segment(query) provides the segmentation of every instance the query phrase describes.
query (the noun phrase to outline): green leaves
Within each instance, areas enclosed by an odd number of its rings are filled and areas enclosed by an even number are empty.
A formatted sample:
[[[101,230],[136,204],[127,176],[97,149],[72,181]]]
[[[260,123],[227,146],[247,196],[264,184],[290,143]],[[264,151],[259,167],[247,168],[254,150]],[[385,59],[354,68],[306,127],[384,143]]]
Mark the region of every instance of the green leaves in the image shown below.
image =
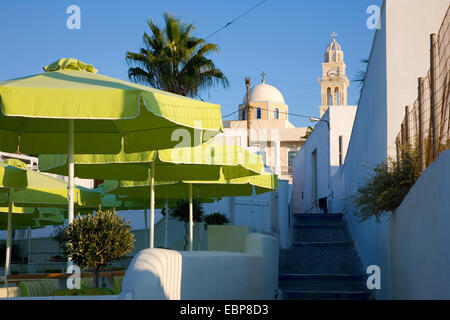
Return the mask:
[[[398,208],[405,197],[420,175],[420,168],[417,154],[408,146],[401,152],[402,155],[400,160],[389,159],[377,165],[374,169],[374,173],[371,178],[367,180],[365,184],[358,189],[358,194],[355,198],[354,201],[359,211],[355,212],[355,216],[362,222],[374,217],[378,223],[382,216],[388,214]]]
[[[222,85],[225,89],[229,85],[228,80],[220,69],[216,68],[214,62],[205,56],[214,53],[219,53],[219,47],[200,38],[192,37],[192,31],[196,28],[191,24],[183,23],[178,17],[164,13],[165,26],[162,30],[149,19],[148,24],[151,34],[144,33],[143,42],[145,47],[140,49],[140,53],[126,52],[126,60],[130,66],[128,73],[130,80],[159,89],[185,96],[195,97],[199,90],[208,88],[217,85]]]
[[[187,250],[188,242],[188,237],[187,239],[188,233],[187,224],[189,221],[189,200],[183,199],[178,201],[176,207],[170,209],[169,212],[170,216],[180,221],[185,223],[185,243],[184,250]],[[194,222],[199,222],[203,221],[203,208],[201,204],[197,199],[193,199],[193,218]]]
[[[189,222],[189,202],[186,198],[181,200],[177,201],[177,205],[169,211],[170,216],[171,216],[176,219],[183,222]],[[201,204],[198,200],[194,199],[193,200],[193,219],[195,222],[199,222],[203,221],[203,208]]]
[[[123,257],[133,250],[135,239],[130,227],[123,217],[119,218],[113,211],[98,211],[95,216],[89,215],[75,219],[74,222],[64,229],[62,238],[64,241],[64,254],[72,259],[74,263],[85,269],[91,269],[98,270],[103,268],[108,265],[111,261]]]
[[[224,225],[229,223],[229,221],[225,214],[221,213],[211,213],[213,214],[206,215],[204,219],[205,223],[208,225]]]

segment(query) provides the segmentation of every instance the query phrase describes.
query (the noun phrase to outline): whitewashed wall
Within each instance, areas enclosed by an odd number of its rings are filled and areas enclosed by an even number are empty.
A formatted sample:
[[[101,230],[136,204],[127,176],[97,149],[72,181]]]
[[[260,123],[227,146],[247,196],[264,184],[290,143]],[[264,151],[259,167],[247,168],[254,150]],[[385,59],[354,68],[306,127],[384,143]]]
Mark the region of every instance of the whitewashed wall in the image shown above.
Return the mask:
[[[392,299],[450,299],[450,183],[450,150],[441,153],[438,159],[428,167],[410,191],[391,219],[390,224]]]
[[[354,208],[351,197],[357,194],[357,189],[369,175],[374,166],[385,159],[389,155],[395,155],[394,142],[404,115],[404,106],[412,104],[417,96],[417,78],[424,76],[429,67],[429,34],[438,32],[441,23],[449,4],[447,0],[385,0],[381,17],[381,29],[376,31],[371,51],[365,83],[361,95],[344,167],[347,220],[359,254],[365,266],[374,264],[380,266],[382,272],[381,289],[378,293],[378,298],[391,298],[391,264],[389,219],[383,219],[381,223],[370,221],[360,224],[353,215]]]
[[[246,253],[211,251],[202,251],[184,252],[161,249],[147,249],[140,252],[136,255],[127,270],[122,285],[121,299],[141,299],[196,300],[213,299],[217,300],[274,299],[278,286],[278,242],[274,237],[258,234],[248,234],[246,241]]]
[[[330,157],[329,152],[329,141],[330,137],[327,123],[321,120],[316,126],[302,147],[296,155],[293,167],[293,190],[292,194],[293,208],[293,213],[315,213],[320,212],[314,201],[313,180],[314,182],[313,157],[313,153],[316,149],[317,155],[317,198],[326,197],[329,193],[329,169],[330,171],[329,161]],[[329,121],[329,110],[322,117],[323,120]]]
[[[265,234],[273,235],[279,239],[281,247],[286,248],[290,246],[289,211],[289,201],[288,197],[291,192],[291,185],[285,180],[279,180],[279,189],[273,192],[245,197],[227,197],[215,203],[203,205],[205,214],[216,212],[224,213],[229,219],[232,225],[244,225],[249,227],[249,232],[255,232]]]
[[[318,198],[324,197],[328,197],[328,211],[331,212],[338,206],[333,205],[333,199],[343,193],[344,187],[342,183],[333,183],[334,178],[339,170],[339,137],[342,136],[342,161],[344,162],[348,144],[351,133],[356,110],[356,106],[330,106],[323,116],[322,121],[318,123],[313,131],[303,146],[297,154],[294,161],[293,174],[293,208],[295,213],[316,213],[320,211],[314,202],[313,181],[313,151],[317,150],[317,185]],[[329,129],[327,122],[329,122]]]

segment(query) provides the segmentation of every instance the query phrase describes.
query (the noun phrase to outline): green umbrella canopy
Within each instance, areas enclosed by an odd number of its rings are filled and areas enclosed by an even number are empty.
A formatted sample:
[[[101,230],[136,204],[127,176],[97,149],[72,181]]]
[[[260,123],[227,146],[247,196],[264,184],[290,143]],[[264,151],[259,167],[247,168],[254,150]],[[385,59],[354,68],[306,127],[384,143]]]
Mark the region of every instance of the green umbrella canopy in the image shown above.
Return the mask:
[[[74,155],[75,176],[82,178],[90,178],[114,180],[144,180],[148,178],[149,168],[153,162],[155,166],[155,181],[176,181],[189,179],[204,180],[216,180],[220,178],[220,171],[222,167],[226,179],[230,179],[250,175],[256,175],[263,171],[264,165],[261,157],[238,145],[225,144],[212,141],[195,147],[187,147],[135,153],[126,153],[122,150],[118,155],[106,154]],[[67,176],[68,168],[67,155],[61,154],[57,155],[39,155],[39,170]]]
[[[12,214],[12,229],[21,229],[26,228],[29,226],[33,228],[40,228],[44,227],[48,225],[59,225],[64,224],[65,218],[63,212],[55,208],[19,208],[17,209],[32,209],[31,212],[28,210],[25,211],[21,214]],[[7,230],[7,219],[8,207],[0,207],[0,229]]]
[[[23,189],[10,189],[8,199],[8,193],[0,192],[0,204],[7,206],[8,200],[18,207],[67,207],[67,182],[49,176],[29,169],[22,169],[26,172],[27,188]],[[76,207],[91,207],[96,208],[100,202],[100,193],[81,187],[76,187],[74,191],[75,196],[74,201]],[[26,164],[18,160],[8,159],[4,163],[26,168]]]
[[[8,164],[9,163],[0,162],[0,189],[11,188],[25,188],[27,185],[27,180],[26,171],[20,168],[15,167]]]
[[[135,197],[121,196],[113,194],[102,194],[102,208],[109,209],[114,209],[118,211],[135,210],[140,210],[148,208],[148,202],[146,198],[142,197]],[[163,209],[166,204],[166,199],[168,202],[168,207],[173,207],[176,205],[177,199],[163,198],[156,198],[155,203],[155,209]],[[202,203],[213,203],[216,199],[202,199]]]
[[[157,185],[155,189],[155,194],[156,198],[161,198],[178,199],[187,198],[189,193],[189,185],[192,184],[194,198],[207,199],[234,196],[249,196],[253,194],[254,187],[256,194],[273,191],[278,188],[278,180],[276,175],[265,173],[258,175],[227,180],[221,173],[221,178],[217,180],[207,180],[201,181],[197,180],[185,181],[169,184],[165,184]],[[104,182],[104,192],[114,194],[121,196],[138,197],[146,197],[150,183],[149,179],[145,181],[124,181],[108,180]]]
[[[16,152],[19,148],[22,153],[31,154],[62,154],[68,152],[69,130],[69,120],[73,119],[74,141],[74,153],[92,154],[97,153],[108,153],[115,154],[121,151],[123,137],[125,152],[137,152],[175,147],[179,144],[180,136],[185,137],[185,133],[190,133],[191,143],[198,145],[224,130],[219,105],[212,104],[97,74],[95,68],[78,60],[65,58],[59,60],[44,68],[46,72],[11,80],[0,82],[0,150],[8,152]],[[186,129],[181,133],[174,131],[178,129]]]

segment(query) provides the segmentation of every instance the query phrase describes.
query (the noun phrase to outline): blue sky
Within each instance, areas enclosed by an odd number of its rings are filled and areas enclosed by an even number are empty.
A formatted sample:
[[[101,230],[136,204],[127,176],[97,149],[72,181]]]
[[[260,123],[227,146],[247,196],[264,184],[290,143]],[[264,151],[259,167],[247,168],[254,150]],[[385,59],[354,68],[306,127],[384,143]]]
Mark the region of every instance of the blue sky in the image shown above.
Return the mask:
[[[318,82],[325,49],[331,40],[331,33],[336,32],[344,53],[348,76],[351,81],[362,67],[360,59],[368,58],[375,30],[370,30],[365,26],[369,15],[365,12],[369,5],[381,5],[382,0],[317,0],[313,1],[299,0],[269,0],[208,40],[219,45],[222,53],[211,57],[230,80],[230,89],[216,88],[201,93],[202,99],[222,105],[222,115],[234,112],[245,94],[244,77],[251,76],[252,86],[262,81],[260,75],[263,70],[267,74],[266,82],[276,87],[282,92],[291,113],[313,116],[319,116],[320,88]],[[128,81],[125,51],[136,51],[142,46],[142,34],[148,30],[146,21],[150,18],[162,26],[164,12],[172,13],[195,25],[195,36],[206,37],[261,1],[259,0],[243,0],[213,1],[209,0],[121,1],[85,0],[23,1],[0,2],[0,81],[41,72],[42,67],[62,57],[73,57],[94,65],[103,74]],[[70,30],[66,27],[67,7],[74,4],[81,8],[81,30]],[[357,104],[358,88],[351,83],[348,104]],[[308,119],[291,116],[290,121],[297,126],[311,125]]]

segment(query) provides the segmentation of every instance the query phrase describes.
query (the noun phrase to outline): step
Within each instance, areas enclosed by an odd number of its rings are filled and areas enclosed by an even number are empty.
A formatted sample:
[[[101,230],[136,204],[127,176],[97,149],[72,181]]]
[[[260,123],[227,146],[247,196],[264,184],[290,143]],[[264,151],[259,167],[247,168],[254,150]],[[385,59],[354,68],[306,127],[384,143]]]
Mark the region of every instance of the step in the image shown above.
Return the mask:
[[[328,219],[333,220],[331,219],[339,220],[343,218],[343,214],[341,213],[336,213],[322,214],[324,213],[316,214],[308,214],[294,213],[293,216],[294,218],[305,219]]]
[[[311,229],[322,229],[326,230],[335,229],[345,229],[346,225],[347,224],[343,221],[338,221],[334,222],[332,221],[329,223],[294,223],[292,227],[296,230]]]
[[[293,221],[294,225],[303,224],[315,225],[320,224],[320,225],[339,224],[343,225],[346,223],[344,222],[342,214],[332,214],[326,215],[320,214],[294,214],[293,217]]]
[[[371,293],[368,291],[343,292],[343,291],[282,291],[282,298],[286,300],[366,300],[370,299]]]
[[[336,280],[343,281],[366,281],[366,274],[279,274],[278,279],[280,281],[296,281],[309,280],[332,281],[338,281]]]
[[[364,273],[363,268],[356,250],[352,247],[327,246],[321,247],[305,246],[303,247],[280,250],[279,257],[279,273],[282,274],[360,274]]]
[[[351,238],[345,227],[337,228],[325,228],[317,227],[315,228],[298,228],[294,230],[293,235],[294,242],[334,242],[332,243],[339,242],[351,242]]]
[[[345,292],[366,291],[368,290],[364,281],[333,280],[326,281],[318,280],[301,280],[299,281],[279,281],[279,288],[283,291],[338,291]]]
[[[324,247],[353,247],[353,242],[351,241],[300,241],[296,242],[293,242],[292,245],[294,248],[313,247],[323,248]]]

